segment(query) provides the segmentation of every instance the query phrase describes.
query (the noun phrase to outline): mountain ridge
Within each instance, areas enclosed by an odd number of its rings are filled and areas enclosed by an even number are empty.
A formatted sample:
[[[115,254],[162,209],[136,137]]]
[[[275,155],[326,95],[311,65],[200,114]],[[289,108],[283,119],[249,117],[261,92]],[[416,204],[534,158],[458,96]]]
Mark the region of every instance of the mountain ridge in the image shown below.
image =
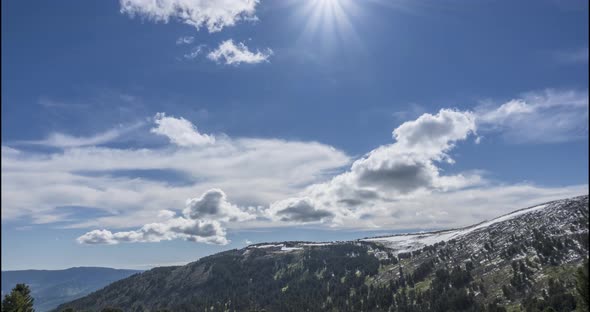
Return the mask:
[[[159,309],[186,311],[207,309],[215,311],[238,311],[267,309],[271,311],[398,311],[402,304],[408,304],[416,309],[431,311],[435,306],[463,303],[478,311],[495,304],[506,306],[533,304],[551,284],[550,279],[556,277],[564,286],[563,296],[571,296],[572,279],[568,276],[588,255],[588,194],[519,209],[507,214],[466,227],[440,231],[391,235],[336,242],[286,242],[253,244],[241,249],[233,249],[203,258],[183,266],[157,268],[114,283],[85,297],[60,306],[58,310],[67,307],[96,310],[110,306],[136,311],[153,311]],[[461,283],[439,283],[448,276],[466,280]],[[457,302],[443,302],[442,297],[455,298]],[[260,291],[272,299],[258,295]]]

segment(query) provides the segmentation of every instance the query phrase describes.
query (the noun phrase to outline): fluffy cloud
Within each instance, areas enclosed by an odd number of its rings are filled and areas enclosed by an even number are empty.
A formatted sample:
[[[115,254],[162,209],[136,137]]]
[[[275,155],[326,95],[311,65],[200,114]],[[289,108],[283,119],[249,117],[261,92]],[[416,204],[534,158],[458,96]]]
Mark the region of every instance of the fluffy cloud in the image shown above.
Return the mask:
[[[153,120],[157,126],[151,129],[151,132],[160,135],[166,136],[173,143],[179,146],[185,147],[196,146],[215,143],[215,139],[213,136],[199,133],[196,127],[189,121],[183,118],[168,117],[163,113],[157,113]]]
[[[242,63],[253,64],[269,61],[268,58],[273,54],[272,50],[268,49],[265,51],[260,51],[252,52],[242,43],[235,44],[231,39],[222,42],[219,47],[208,54],[208,58],[216,62],[222,62],[229,65],[238,65]]]
[[[216,32],[220,31],[225,27],[233,26],[238,22],[243,20],[248,21],[256,20],[255,11],[259,0],[120,0],[121,12],[133,16],[138,15],[152,20],[156,22],[162,22],[166,23],[171,19],[177,19],[198,29],[205,26],[209,32]]]
[[[218,221],[204,220],[193,220],[180,217],[168,220],[162,223],[156,223],[146,224],[138,230],[132,231],[124,231],[112,233],[110,230],[93,230],[77,238],[77,241],[82,244],[109,244],[147,242],[158,242],[166,240],[183,239],[196,242],[225,245],[230,242],[226,238],[226,231]]]
[[[292,198],[273,203],[267,213],[272,217],[281,221],[294,222],[301,223],[314,222],[332,218],[335,215],[329,211],[315,208],[318,206],[309,198]]]
[[[497,132],[509,141],[517,143],[532,142],[550,143],[577,140],[588,137],[588,110],[589,104],[587,91],[583,92],[570,90],[566,91],[549,90],[541,92],[532,92],[523,94],[520,98],[516,98],[499,105],[492,103],[485,103],[475,109],[478,126],[485,132]]]
[[[304,222],[332,220],[339,223],[359,218],[363,215],[370,214],[373,207],[390,206],[389,202],[419,191],[447,191],[476,185],[481,183],[482,178],[474,174],[467,176],[462,174],[442,176],[436,162],[444,160],[453,162],[447,153],[457,141],[464,140],[476,130],[473,113],[444,109],[435,115],[425,114],[415,120],[404,123],[393,131],[395,143],[379,147],[353,163],[350,170],[326,182],[310,186],[300,197],[274,203],[270,212],[283,221],[295,221]]]
[[[200,197],[187,200],[186,207],[183,212],[185,216],[193,219],[208,218],[222,219],[226,221],[242,221],[255,218],[255,215],[242,210],[236,206],[228,202],[225,193],[219,189],[211,189],[206,192]]]
[[[213,244],[227,244],[226,231],[220,222],[242,221],[255,218],[255,215],[249,213],[228,202],[225,193],[218,189],[207,190],[201,197],[186,200],[186,207],[183,211],[185,217],[175,217],[176,213],[169,210],[161,210],[157,215],[164,221],[159,223],[149,223],[134,231],[125,231],[113,233],[107,230],[94,230],[84,234],[77,239],[80,244],[116,244],[122,242],[158,242],[164,240],[180,239]]]
[[[79,147],[67,147],[59,151],[39,151],[2,146],[2,220],[7,221],[19,218],[31,218],[31,222],[62,222],[62,226],[73,227],[95,227],[126,228],[150,223],[165,208],[177,209],[185,205],[185,199],[194,197],[194,193],[205,193],[213,187],[221,188],[243,207],[260,206],[285,198],[310,184],[324,179],[327,174],[349,163],[349,157],[344,153],[330,146],[314,142],[301,142],[270,139],[234,138],[222,137],[213,144],[190,148],[182,146],[195,141],[191,136],[198,133],[190,122],[180,118],[164,117],[173,124],[181,123],[180,131],[170,131],[178,127],[155,123],[156,128],[168,134],[173,145],[159,148],[134,148],[83,146]],[[220,218],[241,220],[250,219],[250,207],[240,213],[233,205],[224,205],[219,210]],[[101,211],[103,216],[87,219],[74,218],[59,208],[68,206],[79,206],[79,214],[83,215],[86,208]],[[170,178],[161,175],[168,172],[175,173]],[[191,202],[200,202],[198,197]],[[246,180],[248,187],[243,187]]]
[[[352,163],[345,153],[320,143],[263,139],[218,137],[214,142],[212,136],[199,133],[196,127],[186,119],[157,114],[152,133],[166,136],[172,144],[163,148],[65,147],[61,151],[37,152],[2,146],[2,221],[31,217],[33,222],[63,222],[60,226],[109,230],[94,230],[80,237],[80,242],[111,244],[123,242],[143,242],[181,239],[220,244],[226,243],[225,229],[287,226],[303,223],[323,223],[334,227],[351,228],[431,229],[461,226],[497,216],[517,208],[545,201],[587,193],[587,184],[562,187],[543,187],[532,184],[502,184],[486,180],[482,172],[478,170],[448,173],[443,168],[454,163],[451,153],[458,143],[482,133],[516,131],[515,117],[547,116],[547,110],[573,109],[587,113],[588,102],[575,92],[548,92],[528,95],[501,105],[479,107],[473,112],[444,109],[435,114],[425,114],[394,129],[392,134],[394,142],[376,148]],[[100,210],[106,215],[97,218],[67,221],[71,216],[58,210],[64,206],[87,207]],[[185,183],[171,183],[160,177],[141,176],[142,172],[181,172]],[[333,177],[327,174],[341,171],[344,165],[349,169]],[[166,208],[182,210],[182,216]],[[127,231],[131,226],[139,229]]]

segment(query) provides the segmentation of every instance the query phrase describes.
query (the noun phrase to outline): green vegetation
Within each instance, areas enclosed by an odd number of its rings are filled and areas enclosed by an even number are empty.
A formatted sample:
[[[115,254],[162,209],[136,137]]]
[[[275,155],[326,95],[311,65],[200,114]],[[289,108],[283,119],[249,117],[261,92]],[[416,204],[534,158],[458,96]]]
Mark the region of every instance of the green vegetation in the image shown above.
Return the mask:
[[[30,294],[31,292],[28,286],[24,284],[17,284],[10,293],[6,295],[2,302],[1,312],[34,312],[33,305],[34,300]]]

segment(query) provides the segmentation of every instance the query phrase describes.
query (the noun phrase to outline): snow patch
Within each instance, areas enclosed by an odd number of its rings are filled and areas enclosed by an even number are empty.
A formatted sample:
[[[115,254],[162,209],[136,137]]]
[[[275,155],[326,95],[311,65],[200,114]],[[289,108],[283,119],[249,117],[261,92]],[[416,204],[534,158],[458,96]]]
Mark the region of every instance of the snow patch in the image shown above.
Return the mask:
[[[385,237],[380,237],[363,239],[361,241],[378,242],[395,251],[396,254],[418,250],[426,246],[432,245],[444,241],[448,241],[488,227],[494,224],[507,221],[525,214],[536,212],[548,206],[545,204],[519,210],[503,216],[471,226],[459,229],[425,233],[406,234],[402,234]]]

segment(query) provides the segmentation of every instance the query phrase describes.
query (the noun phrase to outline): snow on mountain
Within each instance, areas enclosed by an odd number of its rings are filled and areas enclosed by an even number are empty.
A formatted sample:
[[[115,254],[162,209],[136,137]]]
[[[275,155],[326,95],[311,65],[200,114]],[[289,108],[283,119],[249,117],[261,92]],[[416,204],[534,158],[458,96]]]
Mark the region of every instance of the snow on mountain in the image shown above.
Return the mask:
[[[407,234],[399,234],[395,235],[361,239],[361,241],[373,242],[377,242],[388,248],[392,249],[394,254],[408,252],[420,249],[426,246],[435,244],[443,241],[447,241],[458,238],[473,232],[487,228],[495,224],[507,221],[526,214],[534,214],[558,202],[552,202],[518,210],[491,220],[482,222],[478,224],[458,229],[431,232]]]

